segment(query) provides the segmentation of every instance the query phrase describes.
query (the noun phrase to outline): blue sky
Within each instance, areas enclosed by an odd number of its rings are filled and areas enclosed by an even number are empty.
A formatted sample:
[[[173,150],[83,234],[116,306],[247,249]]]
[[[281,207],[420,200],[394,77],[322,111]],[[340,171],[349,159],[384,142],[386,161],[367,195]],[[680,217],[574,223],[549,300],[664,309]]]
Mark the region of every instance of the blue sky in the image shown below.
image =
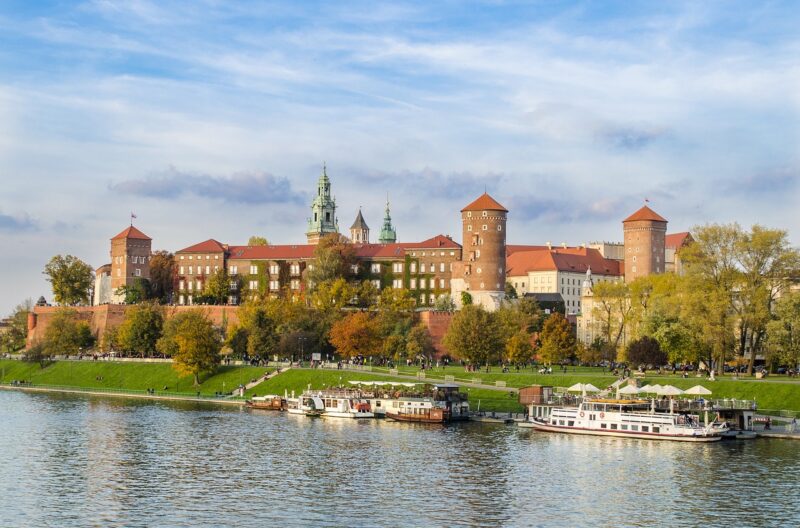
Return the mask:
[[[0,314],[28,297],[51,296],[41,270],[51,255],[70,252],[97,267],[108,261],[108,239],[126,227],[130,210],[138,213],[137,225],[154,239],[154,248],[174,250],[212,237],[235,245],[258,233],[275,243],[303,242],[310,195],[325,160],[339,207],[340,227],[349,227],[360,205],[373,231],[379,230],[385,196],[389,193],[398,234],[401,240],[420,240],[439,233],[459,235],[459,209],[486,189],[511,210],[508,234],[510,243],[580,242],[621,239],[621,220],[649,198],[652,207],[670,221],[670,232],[709,222],[759,223],[788,230],[795,245],[800,231],[800,6],[795,2],[262,2],[101,0],[84,2],[4,1],[0,7],[0,184]]]

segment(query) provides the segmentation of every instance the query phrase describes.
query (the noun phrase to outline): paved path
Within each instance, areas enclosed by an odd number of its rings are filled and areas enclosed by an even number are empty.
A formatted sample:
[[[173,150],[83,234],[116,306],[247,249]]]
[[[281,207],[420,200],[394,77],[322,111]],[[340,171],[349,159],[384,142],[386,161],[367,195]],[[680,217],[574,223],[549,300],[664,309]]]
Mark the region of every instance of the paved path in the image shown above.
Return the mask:
[[[280,368],[270,373],[265,374],[256,380],[249,383],[245,385],[245,390],[249,390],[263,382],[291,369],[291,367],[283,367],[285,368]]]

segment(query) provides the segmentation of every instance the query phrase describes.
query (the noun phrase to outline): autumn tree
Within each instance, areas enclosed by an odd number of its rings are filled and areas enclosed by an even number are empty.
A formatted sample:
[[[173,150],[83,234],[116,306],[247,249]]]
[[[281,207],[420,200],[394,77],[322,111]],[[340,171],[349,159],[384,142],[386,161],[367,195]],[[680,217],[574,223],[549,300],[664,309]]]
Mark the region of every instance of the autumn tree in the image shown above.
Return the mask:
[[[437,311],[449,312],[451,313],[456,310],[456,306],[454,301],[452,297],[448,292],[437,297],[434,303],[433,309]]]
[[[541,344],[538,350],[538,354],[541,361],[551,364],[556,363],[560,363],[570,360],[575,356],[576,340],[572,327],[567,319],[561,314],[557,312],[552,314],[545,320],[540,338]]]
[[[44,268],[44,274],[48,276],[47,280],[51,283],[55,301],[62,305],[71,306],[89,304],[94,281],[93,268],[73,255],[58,255],[53,257]]]
[[[777,301],[774,312],[776,318],[767,325],[768,356],[773,364],[784,364],[796,369],[800,364],[800,292],[792,292],[784,295]]]
[[[151,297],[151,286],[149,280],[142,278],[138,278],[133,280],[130,285],[123,285],[116,289],[114,293],[122,297],[125,304],[137,304],[145,301]]]
[[[435,350],[431,336],[427,328],[421,324],[417,324],[411,328],[407,335],[405,342],[406,357],[411,359],[424,358],[429,361],[432,361]]]
[[[531,336],[526,330],[521,328],[505,342],[505,360],[509,363],[519,365],[527,363],[531,360],[533,353],[533,348],[531,344]]]
[[[221,339],[219,333],[213,326],[206,314],[199,309],[179,313],[165,322],[163,335],[159,340],[157,345],[158,351],[173,358],[173,368],[181,375],[192,375],[196,387],[200,382],[199,377],[202,372],[213,372],[219,364],[220,360]]]
[[[118,326],[116,338],[117,345],[124,351],[138,354],[142,357],[151,356],[157,351],[156,345],[162,334],[164,319],[161,307],[154,303],[150,302],[136,305],[126,311],[125,320]]]
[[[453,355],[464,359],[476,365],[487,364],[499,361],[503,350],[503,341],[498,323],[492,313],[485,311],[482,307],[473,305],[465,305],[453,318],[444,338],[444,344]]]
[[[266,306],[261,304],[251,306],[247,306],[244,310],[241,310],[240,318],[242,325],[247,330],[247,354],[252,357],[259,356],[263,358],[275,352],[279,341],[276,320],[269,312]]]
[[[206,280],[205,287],[201,295],[196,296],[196,302],[200,303],[216,305],[223,305],[228,303],[228,299],[232,291],[238,290],[241,285],[241,279],[237,276],[231,277],[223,265]],[[233,282],[234,288],[230,288]]]
[[[329,338],[331,343],[342,357],[368,356],[376,354],[381,348],[381,338],[379,326],[377,319],[367,312],[351,312],[343,318],[335,322],[331,328]]]
[[[616,350],[621,344],[632,310],[627,285],[621,282],[601,281],[592,288],[594,301],[593,317],[604,340]]]
[[[353,268],[357,263],[356,255],[354,247],[347,239],[336,233],[332,233],[322,237],[314,250],[313,260],[310,266],[305,270],[305,278],[312,290],[322,283],[339,279],[350,280],[355,275]]]
[[[28,314],[32,311],[33,307],[32,300],[28,299],[24,303],[17,305],[12,313],[8,318],[8,326],[5,332],[0,335],[0,348],[7,352],[12,353],[25,347],[27,338],[28,320]]]
[[[88,323],[79,320],[76,310],[63,308],[56,311],[52,316],[48,325],[45,330],[42,342],[46,355],[50,356],[61,355],[71,356],[76,355],[83,349],[91,347],[93,343],[93,337]]]
[[[249,334],[247,330],[241,326],[235,326],[229,330],[228,334],[225,341],[225,346],[229,349],[232,356],[237,359],[243,359],[247,354],[247,347]]]
[[[266,237],[253,235],[249,237],[247,245],[250,246],[267,246],[269,245]]]
[[[160,250],[153,253],[149,261],[150,281],[150,298],[158,300],[160,303],[165,304],[170,302],[174,290],[177,273],[176,265],[173,254],[167,251]]]

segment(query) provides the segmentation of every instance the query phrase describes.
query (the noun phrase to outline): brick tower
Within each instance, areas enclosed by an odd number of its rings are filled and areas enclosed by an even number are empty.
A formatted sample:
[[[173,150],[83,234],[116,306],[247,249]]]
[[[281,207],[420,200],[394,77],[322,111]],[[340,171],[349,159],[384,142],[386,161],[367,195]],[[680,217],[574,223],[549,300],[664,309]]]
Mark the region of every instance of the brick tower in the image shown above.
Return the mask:
[[[654,273],[663,273],[665,269],[665,236],[668,221],[659,215],[647,206],[644,206],[623,221],[625,269],[625,281],[630,282],[638,278]]]
[[[132,286],[137,280],[144,279],[149,280],[150,276],[149,264],[151,255],[151,238],[132,225],[111,239],[111,303],[118,304],[124,303],[124,296],[116,294],[116,290],[122,286]]]
[[[462,240],[463,244],[462,261],[454,266],[451,293],[456,303],[460,305],[462,292],[467,292],[471,295],[473,304],[480,305],[489,310],[497,309],[504,297],[505,286],[506,230],[507,210],[489,195],[485,193],[462,210]]]

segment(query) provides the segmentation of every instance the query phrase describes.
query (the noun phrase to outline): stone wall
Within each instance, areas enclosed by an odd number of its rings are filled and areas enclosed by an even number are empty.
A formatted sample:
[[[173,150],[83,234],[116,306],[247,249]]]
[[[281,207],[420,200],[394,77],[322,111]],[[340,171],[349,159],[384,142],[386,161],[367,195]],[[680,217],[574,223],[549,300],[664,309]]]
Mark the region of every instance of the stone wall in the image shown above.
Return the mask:
[[[420,321],[428,330],[432,338],[433,344],[436,351],[436,357],[438,358],[448,354],[448,350],[444,345],[442,341],[447,330],[452,320],[454,314],[450,312],[436,311],[424,311],[419,313]]]

